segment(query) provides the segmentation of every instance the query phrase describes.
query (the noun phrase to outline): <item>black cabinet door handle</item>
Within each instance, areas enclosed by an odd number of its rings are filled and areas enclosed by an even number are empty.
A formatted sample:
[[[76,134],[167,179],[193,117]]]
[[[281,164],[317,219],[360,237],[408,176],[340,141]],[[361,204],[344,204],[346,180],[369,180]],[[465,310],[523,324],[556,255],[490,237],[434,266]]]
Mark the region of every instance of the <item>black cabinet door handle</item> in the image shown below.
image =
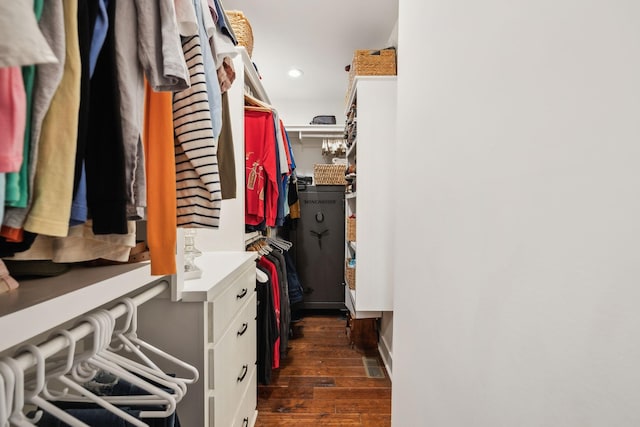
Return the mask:
[[[243,420],[243,427],[248,427],[249,423],[249,420],[246,416]]]
[[[241,336],[247,331],[248,327],[248,323],[244,322],[240,330],[237,332],[237,336]]]
[[[245,296],[246,296],[248,292],[247,288],[243,288],[241,292],[238,294],[237,295],[237,299],[241,299]]]
[[[246,365],[243,365],[242,371],[241,375],[237,378],[237,382],[242,382],[246,376],[248,371],[248,365],[244,364]]]

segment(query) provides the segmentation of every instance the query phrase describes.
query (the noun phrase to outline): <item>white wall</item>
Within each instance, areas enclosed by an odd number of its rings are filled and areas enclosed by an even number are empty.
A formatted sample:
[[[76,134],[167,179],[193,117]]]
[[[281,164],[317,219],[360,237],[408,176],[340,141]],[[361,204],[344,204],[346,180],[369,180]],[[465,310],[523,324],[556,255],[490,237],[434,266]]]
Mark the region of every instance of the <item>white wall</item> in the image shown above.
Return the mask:
[[[234,59],[234,67],[236,71],[236,80],[229,90],[228,95],[231,124],[234,141],[234,152],[236,168],[236,198],[222,201],[220,216],[220,225],[218,229],[198,229],[196,240],[196,247],[202,251],[245,251],[244,237],[245,221],[244,213],[245,207],[245,192],[244,131],[244,87],[242,83],[244,79],[244,66],[241,55],[237,55]]]
[[[640,57],[640,2],[633,0],[429,0],[424,2],[399,0],[399,78],[397,172],[402,174],[396,206],[393,426],[507,426],[640,426]]]
[[[322,115],[335,115],[337,124],[345,124],[345,106],[346,92],[345,98],[304,100],[281,98],[271,98],[271,102],[278,110],[280,116],[286,125],[302,125],[309,124],[315,116]]]
[[[398,48],[398,22],[397,20],[389,36],[386,46]]]
[[[391,377],[393,373],[393,311],[384,311],[379,321],[379,352]],[[389,36],[386,46],[394,46],[397,50],[398,44],[398,23],[397,21]],[[395,248],[391,248],[391,254]]]
[[[296,172],[298,176],[313,176],[314,164],[321,164],[327,162],[327,160],[322,154],[322,139],[316,138],[305,138],[301,141],[297,136],[298,132],[289,132],[290,141],[296,164]]]

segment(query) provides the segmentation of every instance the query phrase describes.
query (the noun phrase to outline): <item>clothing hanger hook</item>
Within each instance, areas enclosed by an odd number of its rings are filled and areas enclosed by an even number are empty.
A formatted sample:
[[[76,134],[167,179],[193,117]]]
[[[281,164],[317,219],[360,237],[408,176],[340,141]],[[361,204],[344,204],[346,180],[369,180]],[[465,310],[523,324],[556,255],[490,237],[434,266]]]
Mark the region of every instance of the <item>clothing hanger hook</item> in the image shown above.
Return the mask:
[[[29,353],[36,359],[36,382],[34,388],[31,390],[27,391],[26,386],[24,392],[24,399],[28,402],[39,394],[43,389],[45,382],[45,360],[44,356],[39,348],[33,344],[29,344],[18,350],[18,354],[23,353]],[[33,423],[37,423],[42,418],[43,412],[42,410],[38,410],[32,418],[26,418]]]

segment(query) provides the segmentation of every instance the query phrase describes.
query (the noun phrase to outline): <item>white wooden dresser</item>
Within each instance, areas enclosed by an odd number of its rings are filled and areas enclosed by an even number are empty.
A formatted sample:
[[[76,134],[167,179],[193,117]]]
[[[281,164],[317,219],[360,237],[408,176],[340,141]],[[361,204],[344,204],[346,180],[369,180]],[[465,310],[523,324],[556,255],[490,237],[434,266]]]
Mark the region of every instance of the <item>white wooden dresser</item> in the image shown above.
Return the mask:
[[[156,340],[163,343],[163,349],[197,367],[200,372],[200,380],[189,388],[188,394],[178,405],[178,414],[182,425],[193,427],[253,427],[257,416],[256,337],[256,281],[255,254],[248,252],[209,252],[196,259],[196,263],[203,271],[202,278],[185,281],[181,303],[158,299],[150,301],[139,310],[138,329],[151,344]],[[164,319],[161,328],[157,323],[157,319]]]

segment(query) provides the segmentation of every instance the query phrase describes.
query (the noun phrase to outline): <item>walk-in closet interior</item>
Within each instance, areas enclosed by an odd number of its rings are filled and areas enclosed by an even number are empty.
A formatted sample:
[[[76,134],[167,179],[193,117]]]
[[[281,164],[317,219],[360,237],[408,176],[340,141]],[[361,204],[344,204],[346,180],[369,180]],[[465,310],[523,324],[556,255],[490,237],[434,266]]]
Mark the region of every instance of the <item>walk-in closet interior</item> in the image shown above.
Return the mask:
[[[373,309],[355,304],[355,278],[347,279],[345,267],[355,264],[355,237],[348,241],[347,219],[356,213],[347,203],[347,182],[355,188],[355,176],[348,177],[347,151],[354,153],[354,140],[348,140],[344,121],[358,81],[343,68],[354,60],[354,48],[364,39],[374,52],[387,47],[397,19],[397,4],[389,3],[375,13],[385,27],[340,49],[345,55],[332,57],[334,78],[300,58],[310,91],[293,106],[288,100],[296,89],[275,78],[270,86],[273,25],[258,11],[236,2],[189,0],[85,0],[21,1],[1,5],[0,57],[3,220],[0,235],[2,286],[0,290],[0,424],[51,426],[246,426],[314,423],[326,413],[338,421],[391,423],[391,381],[377,347],[382,309],[391,312],[391,304]],[[273,415],[293,403],[274,402],[273,390],[281,386],[280,399],[300,398],[301,388],[288,388],[290,380],[317,382],[302,393],[309,403],[298,407],[319,407],[282,420]],[[329,382],[322,372],[296,374],[296,369],[324,363],[338,370]],[[364,407],[347,408],[375,395],[385,409],[371,418]],[[373,202],[375,188],[364,185],[363,201]],[[393,114],[387,114],[385,138],[392,138]],[[395,49],[392,70],[386,72],[389,82],[395,82]],[[375,21],[364,21],[348,31],[355,33]],[[346,391],[356,399],[332,403]],[[332,88],[319,98],[322,80]],[[332,386],[331,393],[322,395],[319,385]],[[356,375],[344,384],[344,372]],[[308,353],[309,345],[325,353]],[[390,92],[387,113],[394,108]]]
[[[640,424],[639,254],[640,56],[640,3],[626,0],[420,1],[407,0],[302,2],[293,0],[14,0],[0,2],[0,238],[0,426],[98,426],[272,427],[289,426],[431,426],[634,427]]]

